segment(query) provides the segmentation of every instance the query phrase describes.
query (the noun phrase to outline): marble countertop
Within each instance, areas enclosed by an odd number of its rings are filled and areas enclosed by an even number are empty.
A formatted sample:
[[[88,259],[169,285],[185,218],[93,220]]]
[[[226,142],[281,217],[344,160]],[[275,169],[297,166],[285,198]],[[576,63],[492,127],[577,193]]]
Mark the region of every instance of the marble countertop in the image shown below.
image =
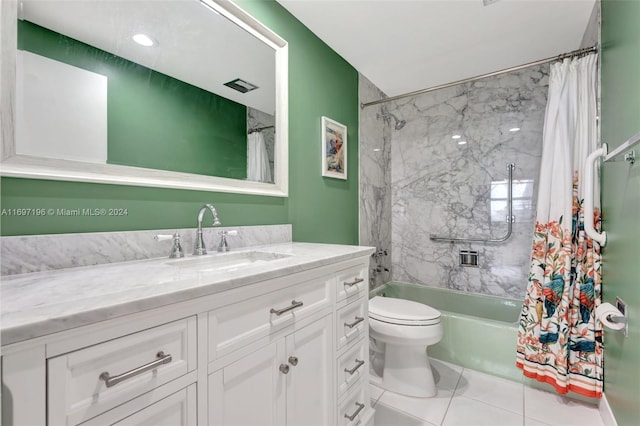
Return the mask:
[[[374,251],[372,247],[305,243],[283,243],[265,246],[251,247],[223,254],[211,254],[206,256],[222,256],[243,251],[271,252],[290,255],[279,259],[238,268],[213,271],[201,271],[173,266],[166,263],[176,259],[160,258],[6,276],[2,277],[0,285],[0,326],[2,346],[141,311],[217,293],[269,279],[291,274],[370,254]]]

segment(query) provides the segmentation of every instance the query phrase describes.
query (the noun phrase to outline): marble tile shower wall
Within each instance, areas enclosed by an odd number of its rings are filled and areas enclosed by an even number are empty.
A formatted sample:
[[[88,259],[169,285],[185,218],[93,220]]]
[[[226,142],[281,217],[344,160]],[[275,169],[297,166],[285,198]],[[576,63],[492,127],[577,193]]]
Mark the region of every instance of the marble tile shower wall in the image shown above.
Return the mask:
[[[376,271],[377,262],[381,263],[382,267],[390,270],[391,264],[391,215],[390,168],[391,140],[390,127],[386,121],[376,118],[383,110],[383,106],[373,106],[360,110],[359,147],[360,181],[360,201],[359,240],[361,245],[375,246],[379,249],[386,249],[388,254],[380,258],[378,262],[373,257],[371,261],[370,282],[372,289],[387,282],[390,278],[390,272],[384,270]],[[361,103],[380,99],[386,96],[372,83],[360,73],[359,80],[359,99]]]
[[[391,132],[391,168],[392,280],[506,297],[521,297],[526,288],[540,162],[544,116],[548,85],[548,65],[532,68],[396,101],[385,105],[391,112],[408,122],[403,129]],[[499,244],[455,244],[429,241],[430,234],[458,237],[502,237],[506,232],[506,194],[507,166],[515,162],[514,209],[515,221],[512,235],[507,242]],[[478,250],[480,267],[463,267],[458,264],[460,249]]]

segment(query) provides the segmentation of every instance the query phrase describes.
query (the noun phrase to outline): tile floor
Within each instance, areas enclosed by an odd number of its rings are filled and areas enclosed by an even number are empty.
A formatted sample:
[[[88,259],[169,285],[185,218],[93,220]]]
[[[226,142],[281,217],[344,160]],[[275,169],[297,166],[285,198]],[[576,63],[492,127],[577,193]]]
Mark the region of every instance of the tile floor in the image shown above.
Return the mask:
[[[570,425],[591,426],[604,426],[599,413],[597,406],[577,401],[548,392],[444,362],[432,359],[432,366],[439,394],[433,398],[412,398],[386,391],[372,384],[371,389],[372,404],[376,410],[375,426],[480,426],[485,425],[500,426],[566,426]]]

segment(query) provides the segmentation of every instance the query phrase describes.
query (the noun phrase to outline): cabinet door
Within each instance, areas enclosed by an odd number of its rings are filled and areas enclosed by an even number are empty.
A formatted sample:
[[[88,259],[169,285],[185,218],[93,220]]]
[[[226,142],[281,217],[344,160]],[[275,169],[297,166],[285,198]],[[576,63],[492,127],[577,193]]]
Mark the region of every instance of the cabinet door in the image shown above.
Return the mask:
[[[285,358],[285,343],[283,338],[215,372],[209,376],[209,421],[212,425],[225,426],[232,426],[285,425],[285,374],[280,371],[280,366]]]
[[[286,338],[286,358],[290,368],[289,372],[286,377],[287,385],[286,398],[287,426],[310,425],[326,426],[332,424],[334,419],[335,393],[334,377],[333,334],[332,317],[329,315],[299,330]]]

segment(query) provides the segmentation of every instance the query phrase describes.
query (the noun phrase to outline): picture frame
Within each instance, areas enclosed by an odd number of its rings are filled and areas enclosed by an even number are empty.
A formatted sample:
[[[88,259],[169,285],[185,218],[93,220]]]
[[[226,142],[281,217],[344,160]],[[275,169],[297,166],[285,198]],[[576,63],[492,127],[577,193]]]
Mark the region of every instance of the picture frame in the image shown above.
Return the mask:
[[[340,123],[327,117],[323,116],[321,124],[322,156],[322,176],[325,177],[347,180],[347,126]]]

